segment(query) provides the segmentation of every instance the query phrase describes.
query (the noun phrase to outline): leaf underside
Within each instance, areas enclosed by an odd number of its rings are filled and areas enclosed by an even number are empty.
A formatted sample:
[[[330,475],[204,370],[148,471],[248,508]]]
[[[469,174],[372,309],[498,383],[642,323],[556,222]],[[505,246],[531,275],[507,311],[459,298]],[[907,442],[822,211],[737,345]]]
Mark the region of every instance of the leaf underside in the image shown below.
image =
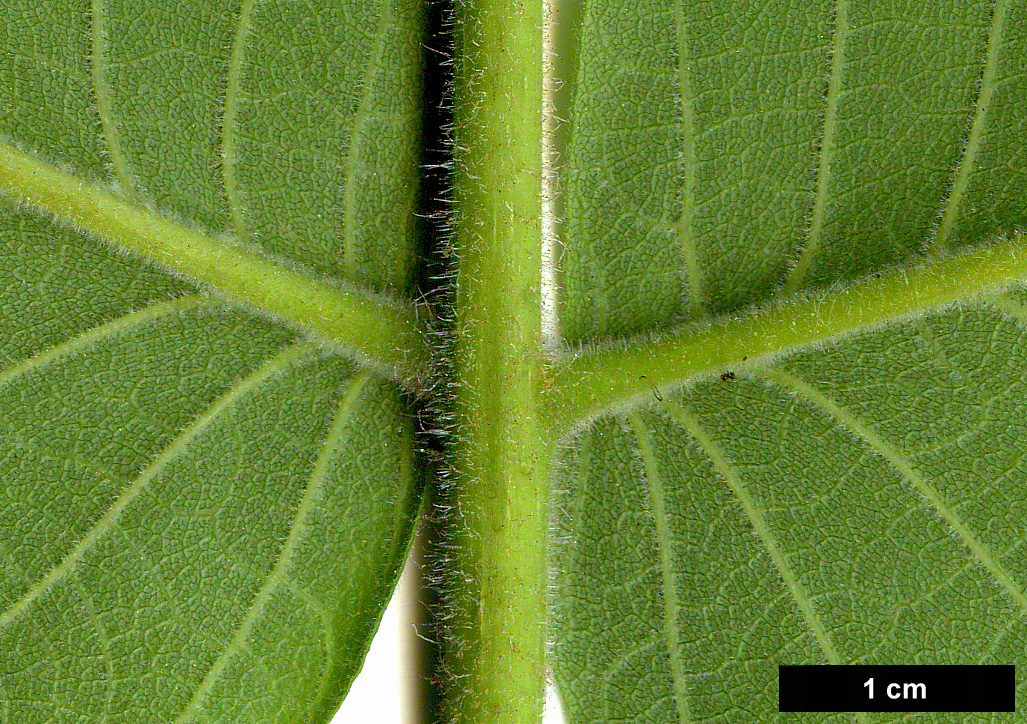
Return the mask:
[[[299,333],[6,200],[0,212],[0,363],[0,477],[0,716],[10,721],[325,721],[350,683],[397,574],[419,498],[410,422],[395,386],[316,346]],[[558,472],[554,610],[556,670],[573,721],[774,721],[778,663],[1025,663],[1027,473],[1019,449],[1025,415],[1027,294],[1015,286],[1002,294],[842,337],[776,361],[655,393],[650,404],[600,419],[563,446]],[[581,16],[565,189],[562,323],[569,342],[610,339],[711,318],[798,291],[818,289],[1027,229],[1026,7],[1023,1],[903,3],[697,3],[585,3]],[[415,2],[124,3],[8,2],[0,70],[2,140],[173,218],[283,261],[307,275],[408,296],[417,253],[411,212],[416,190],[420,12]],[[990,715],[938,715],[916,721],[993,721]],[[804,721],[851,721],[852,714],[807,715]]]
[[[833,339],[819,347],[654,393],[642,407],[602,418],[567,441],[558,470],[554,610],[556,675],[573,722],[792,721],[777,711],[777,665],[786,663],[1027,664],[1027,467],[1021,451],[1027,409],[1027,293],[1015,286],[1000,294]],[[819,289],[1027,228],[1027,45],[1024,2],[824,2],[791,9],[787,3],[588,2],[582,15],[568,159],[562,323],[570,340],[616,337],[724,315],[795,291]],[[1011,721],[1009,714],[847,714],[801,714],[801,721]],[[1021,682],[1017,707],[1027,705]]]
[[[412,423],[397,386],[310,342],[300,333],[6,200],[0,211],[0,408],[0,719],[13,722],[327,722],[356,673],[407,552],[421,479],[412,461]],[[418,3],[142,2],[6,2],[0,72],[0,135],[5,142],[215,236],[273,255],[308,276],[352,282],[370,290],[409,295],[413,265],[420,66]]]

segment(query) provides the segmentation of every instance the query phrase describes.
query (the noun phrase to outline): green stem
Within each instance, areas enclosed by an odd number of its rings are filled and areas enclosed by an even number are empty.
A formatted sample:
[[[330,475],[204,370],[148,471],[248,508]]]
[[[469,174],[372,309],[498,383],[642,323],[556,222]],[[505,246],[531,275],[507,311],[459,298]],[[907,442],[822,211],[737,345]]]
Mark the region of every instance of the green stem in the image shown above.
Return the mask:
[[[310,278],[250,251],[218,241],[118,197],[5,144],[0,144],[0,190],[73,226],[149,260],[209,285],[214,291],[245,302],[340,346],[343,350],[369,366],[416,387],[425,376],[428,355],[411,310],[392,301],[353,289],[332,285]]]
[[[852,286],[771,306],[712,325],[690,326],[661,337],[605,347],[554,365],[544,411],[556,435],[585,423],[608,410],[628,407],[647,397],[661,397],[664,391],[698,376],[757,365],[793,349],[974,298],[1027,277],[1027,249],[1022,236],[1010,240],[972,249],[959,255],[884,274]]]
[[[448,666],[461,693],[451,702],[458,721],[486,724],[538,723],[541,716],[545,661],[545,548],[551,448],[541,432],[537,409],[541,370],[541,200],[542,0],[483,0],[461,8],[457,53],[456,166],[458,273],[457,280],[455,481],[456,507],[452,519],[459,560],[455,580],[453,636]]]

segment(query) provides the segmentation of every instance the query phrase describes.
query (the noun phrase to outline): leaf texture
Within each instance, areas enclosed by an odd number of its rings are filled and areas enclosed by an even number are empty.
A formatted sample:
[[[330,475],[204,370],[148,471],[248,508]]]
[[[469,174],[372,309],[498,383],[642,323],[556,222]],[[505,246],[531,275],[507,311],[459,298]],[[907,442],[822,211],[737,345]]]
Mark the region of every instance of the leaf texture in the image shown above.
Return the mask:
[[[554,611],[557,678],[574,722],[744,722],[792,720],[777,711],[777,665],[792,663],[1024,663],[1027,574],[1023,454],[1025,293],[1015,285],[1002,294],[839,335],[824,345],[747,363],[675,390],[655,389],[643,406],[610,414],[572,435],[560,459]],[[787,3],[584,4],[567,177],[562,317],[569,342],[660,331],[672,323],[717,320],[784,295],[829,287],[1027,228],[1024,157],[1027,6],[1023,2],[908,3],[839,0],[791,9]],[[1005,721],[991,714],[805,714],[802,721]]]
[[[671,322],[708,318],[768,299],[787,283],[794,290],[824,286],[910,259],[935,245],[956,248],[1023,227],[1023,128],[1023,7],[1020,2],[884,3],[838,1],[791,10],[786,3],[644,3],[627,12],[619,3],[588,2],[583,15],[567,175],[563,321],[569,340],[629,334]],[[957,212],[942,226],[948,205]]]
[[[411,419],[397,387],[218,292],[152,266],[6,199],[0,211],[0,407],[0,700],[4,722],[319,722],[328,721],[356,673],[406,554],[421,483],[413,458]],[[410,291],[416,251],[412,207],[416,194],[421,14],[417,3],[137,3],[96,1],[6,3],[0,69],[0,140],[231,244],[242,245],[312,278],[401,295]]]

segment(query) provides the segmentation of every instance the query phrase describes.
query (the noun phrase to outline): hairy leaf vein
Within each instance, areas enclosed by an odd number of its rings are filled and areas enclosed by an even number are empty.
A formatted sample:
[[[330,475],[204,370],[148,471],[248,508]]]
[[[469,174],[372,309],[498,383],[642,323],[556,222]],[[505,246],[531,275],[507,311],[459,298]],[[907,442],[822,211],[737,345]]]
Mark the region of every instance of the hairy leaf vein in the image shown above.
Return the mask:
[[[999,562],[985,544],[980,541],[928,481],[916,471],[900,450],[891,445],[875,431],[818,389],[801,379],[780,369],[768,365],[760,368],[760,373],[769,379],[801,395],[860,438],[878,453],[910,483],[935,509],[961,540],[967,548],[992,574],[998,583],[1018,605],[1027,610],[1027,597],[1020,586]]]
[[[684,0],[678,0],[675,4],[675,24],[677,47],[677,72],[680,96],[681,128],[681,161],[683,169],[682,206],[681,215],[676,224],[677,237],[684,257],[694,316],[700,317],[706,314],[706,301],[692,225],[695,203],[694,191],[696,172],[695,141],[695,126],[690,69],[689,64],[691,60],[686,31]]]
[[[254,0],[242,0],[228,65],[221,131],[222,175],[226,198],[231,212],[233,229],[238,240],[245,240],[246,232],[245,219],[235,171],[237,118],[241,88],[242,72]]]
[[[662,406],[699,444],[712,464],[726,482],[740,503],[768,554],[774,564],[830,664],[840,664],[841,660],[832,643],[825,627],[814,609],[809,596],[793,571],[772,530],[756,502],[747,489],[740,475],[725,453],[710,437],[694,416],[674,401],[664,399]]]
[[[222,414],[240,399],[260,386],[268,379],[297,360],[315,349],[314,345],[300,344],[286,349],[234,385],[180,434],[140,473],[96,523],[58,564],[19,599],[0,615],[0,628],[4,627],[28,609],[31,604],[47,590],[71,574],[86,553],[114,524],[124,510],[169,463],[184,452],[189,444]]]
[[[969,186],[970,180],[982,142],[988,112],[997,84],[999,49],[1002,43],[1004,28],[1006,20],[1007,0],[995,0],[987,45],[985,52],[985,63],[969,136],[964,147],[949,193],[942,217],[933,243],[936,249],[943,251],[947,250],[950,239],[955,230],[955,223]]]
[[[667,516],[665,497],[658,464],[649,432],[637,412],[632,410],[628,415],[643,461],[645,475],[653,512],[660,562],[664,611],[663,623],[674,686],[674,697],[680,722],[692,722],[685,676],[685,668],[681,658],[680,648],[681,644],[678,617],[679,606],[676,589],[673,556],[673,536]]]
[[[160,303],[156,303],[92,328],[62,343],[46,349],[1,371],[0,372],[0,386],[4,385],[16,378],[31,371],[39,369],[53,362],[81,351],[97,343],[115,336],[131,328],[139,326],[159,318],[190,309],[213,305],[213,300],[209,297],[198,295],[192,295]]]
[[[357,177],[360,171],[362,146],[364,127],[368,117],[372,93],[371,89],[374,76],[382,68],[382,58],[385,46],[384,41],[387,29],[392,25],[391,11],[391,0],[380,0],[379,20],[370,57],[365,68],[359,104],[352,120],[349,135],[349,145],[346,165],[344,228],[343,273],[345,278],[352,282],[358,281],[357,258]]]
[[[826,102],[822,136],[819,151],[816,189],[810,226],[804,247],[784,286],[784,295],[789,296],[800,289],[819,250],[830,190],[831,166],[834,149],[834,136],[838,122],[837,117],[842,88],[847,36],[849,30],[847,13],[849,0],[835,0],[835,13],[831,57],[831,69]]]
[[[251,604],[233,639],[215,661],[181,713],[175,720],[176,724],[186,721],[201,712],[202,703],[232,658],[245,648],[247,638],[260,617],[275,588],[286,579],[293,554],[302,537],[307,516],[315,508],[331,463],[344,439],[344,433],[369,377],[368,372],[358,372],[351,380],[340,402],[331,428],[322,443],[320,452],[294,516],[289,533],[280,551],[276,562]]]
[[[112,106],[112,90],[107,76],[105,14],[104,0],[92,0],[91,11],[91,36],[92,44],[91,67],[91,77],[98,112],[109,157],[114,171],[123,192],[130,197],[135,197],[136,185],[120,143],[117,125]]]

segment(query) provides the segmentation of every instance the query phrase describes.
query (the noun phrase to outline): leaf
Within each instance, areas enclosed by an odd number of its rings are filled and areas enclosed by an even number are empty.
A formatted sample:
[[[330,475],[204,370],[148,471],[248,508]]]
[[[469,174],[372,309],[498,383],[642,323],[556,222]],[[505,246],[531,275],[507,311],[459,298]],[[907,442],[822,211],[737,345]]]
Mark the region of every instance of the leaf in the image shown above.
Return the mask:
[[[326,721],[357,671],[405,556],[421,485],[412,457],[412,423],[397,385],[357,366],[333,346],[218,290],[182,277],[38,213],[31,198],[12,198],[0,210],[0,325],[0,477],[0,697],[5,721]],[[226,259],[245,253],[276,262],[311,285],[357,284],[370,291],[409,295],[417,249],[411,209],[416,190],[420,15],[417,3],[141,3],[9,2],[0,74],[0,140],[78,177],[81,188],[109,186],[127,206],[147,206],[154,223],[179,222],[203,231]]]
[[[825,343],[750,357],[737,347],[734,366],[671,386],[646,388],[646,402],[605,414],[574,435],[563,456],[554,604],[557,675],[573,721],[776,721],[777,665],[788,663],[1025,663],[1027,592],[1025,468],[1018,441],[1023,438],[1027,296],[1016,284],[1001,293],[914,312],[868,328],[843,329]],[[563,321],[570,340],[610,339],[694,321],[697,351],[744,308],[745,324],[765,340],[790,338],[778,315],[760,313],[782,296],[865,280],[866,296],[885,289],[884,272],[1027,229],[1025,150],[1026,7],[1022,2],[894,3],[838,1],[793,8],[784,3],[587,3],[581,22],[567,177]],[[918,714],[916,721],[992,721],[991,715]],[[867,714],[807,714],[802,721],[868,721]],[[637,346],[634,360],[663,349],[659,340]],[[908,720],[899,714],[874,716],[874,721]]]

